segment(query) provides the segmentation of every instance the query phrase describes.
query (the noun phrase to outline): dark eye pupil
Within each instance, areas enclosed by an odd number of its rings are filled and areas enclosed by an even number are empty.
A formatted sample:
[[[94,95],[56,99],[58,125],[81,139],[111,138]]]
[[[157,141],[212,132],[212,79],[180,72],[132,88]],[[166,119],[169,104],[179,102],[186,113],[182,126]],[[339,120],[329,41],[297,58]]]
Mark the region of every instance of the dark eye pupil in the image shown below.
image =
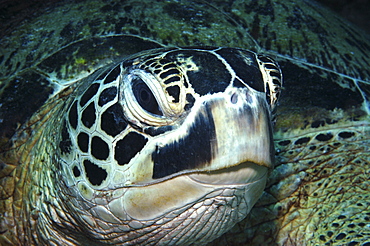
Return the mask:
[[[153,94],[150,89],[143,80],[139,78],[136,78],[132,80],[132,87],[134,95],[140,106],[147,111],[153,114],[159,115],[163,115]]]
[[[144,88],[143,88],[140,93],[140,98],[142,102],[149,102],[150,100],[150,92],[149,92]]]

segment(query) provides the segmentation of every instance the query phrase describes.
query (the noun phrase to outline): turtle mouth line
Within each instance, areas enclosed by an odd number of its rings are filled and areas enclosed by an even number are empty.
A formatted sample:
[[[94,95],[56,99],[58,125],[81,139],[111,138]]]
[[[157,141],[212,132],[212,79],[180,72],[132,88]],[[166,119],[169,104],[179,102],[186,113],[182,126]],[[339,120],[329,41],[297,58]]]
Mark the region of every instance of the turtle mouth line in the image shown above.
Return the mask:
[[[251,162],[245,162],[226,168],[210,171],[203,171],[194,173],[186,174],[189,178],[199,183],[213,185],[243,185],[255,182],[263,178],[267,175],[268,169],[267,167]]]
[[[161,179],[153,180],[150,182],[142,182],[134,184],[126,185],[124,187],[139,187],[155,185],[159,183],[162,183],[182,177],[187,177],[193,181],[199,184],[204,185],[208,185],[212,186],[219,185],[223,186],[226,185],[244,185],[258,181],[264,178],[267,174],[269,168],[265,165],[247,161],[226,168],[222,168],[215,170],[195,170],[182,172],[171,175]]]

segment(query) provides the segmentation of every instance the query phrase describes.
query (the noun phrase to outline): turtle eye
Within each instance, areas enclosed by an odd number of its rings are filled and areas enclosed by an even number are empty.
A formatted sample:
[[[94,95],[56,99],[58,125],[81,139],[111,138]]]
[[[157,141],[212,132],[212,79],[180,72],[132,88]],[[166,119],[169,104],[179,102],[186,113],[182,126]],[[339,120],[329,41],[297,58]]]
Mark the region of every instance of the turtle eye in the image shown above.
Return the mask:
[[[140,106],[145,110],[153,114],[162,116],[163,114],[160,109],[157,101],[155,97],[150,89],[143,80],[137,77],[132,80],[132,89],[135,97]]]

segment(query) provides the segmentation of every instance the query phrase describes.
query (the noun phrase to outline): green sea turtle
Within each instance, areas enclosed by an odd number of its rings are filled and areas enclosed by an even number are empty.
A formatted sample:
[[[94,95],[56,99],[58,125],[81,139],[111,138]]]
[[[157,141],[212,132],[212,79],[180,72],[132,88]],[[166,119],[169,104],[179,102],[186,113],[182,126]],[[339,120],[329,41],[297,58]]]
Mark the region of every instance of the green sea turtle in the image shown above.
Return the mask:
[[[98,1],[89,0],[76,3],[68,1],[51,4],[27,19],[1,39],[0,66],[0,135],[0,245],[109,245],[171,245],[204,244],[222,235],[213,245],[370,245],[369,154],[370,129],[368,115],[370,111],[369,96],[369,39],[365,34],[315,3],[304,1],[163,1]],[[272,134],[276,151],[273,169],[273,147]],[[275,113],[275,108],[280,90],[282,95]],[[281,90],[282,72],[285,86]]]

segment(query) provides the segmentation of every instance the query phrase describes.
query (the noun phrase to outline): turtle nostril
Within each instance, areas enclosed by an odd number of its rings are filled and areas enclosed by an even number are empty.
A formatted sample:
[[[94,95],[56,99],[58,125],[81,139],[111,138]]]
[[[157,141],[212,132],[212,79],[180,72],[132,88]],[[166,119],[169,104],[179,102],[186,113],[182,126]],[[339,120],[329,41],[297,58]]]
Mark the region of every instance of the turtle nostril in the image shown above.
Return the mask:
[[[238,101],[238,94],[237,93],[233,93],[231,96],[231,102],[232,104],[236,104]]]
[[[246,102],[251,103],[253,102],[253,100],[252,96],[249,91],[245,91],[245,98]]]

